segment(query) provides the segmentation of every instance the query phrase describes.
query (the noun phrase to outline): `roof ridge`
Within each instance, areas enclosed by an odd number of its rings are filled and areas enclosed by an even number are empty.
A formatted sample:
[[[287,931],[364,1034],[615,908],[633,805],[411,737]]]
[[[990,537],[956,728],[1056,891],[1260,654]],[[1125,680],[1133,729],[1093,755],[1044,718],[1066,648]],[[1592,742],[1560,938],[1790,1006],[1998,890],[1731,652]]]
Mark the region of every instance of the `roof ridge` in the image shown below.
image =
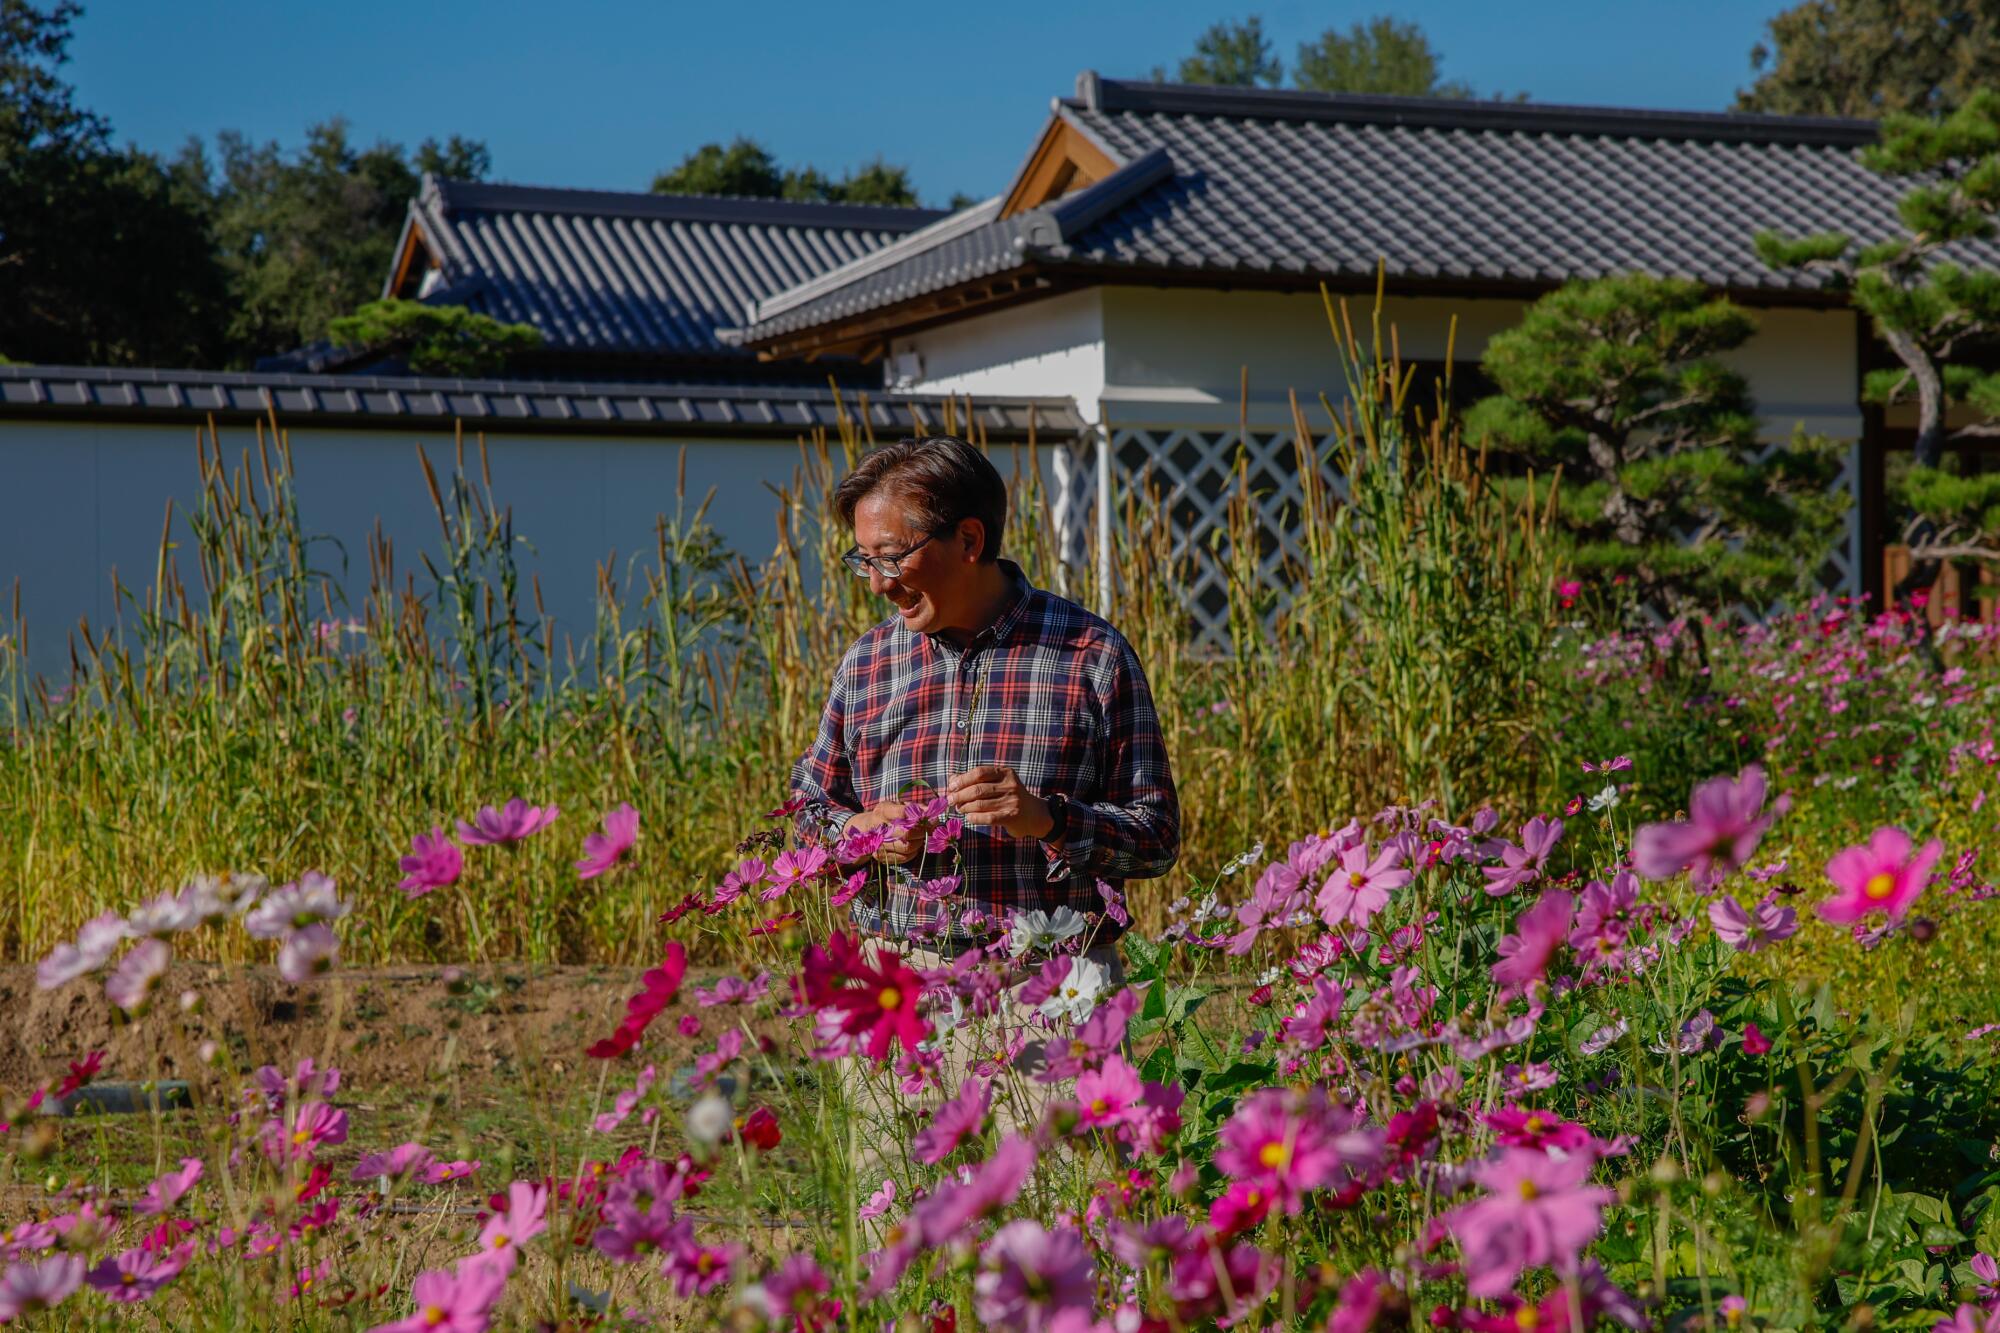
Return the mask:
[[[1284,121],[1335,121],[1462,129],[1855,147],[1876,141],[1877,125],[1869,120],[1730,112],[1670,111],[1576,105],[1152,83],[1102,78],[1087,70],[1078,78],[1076,96],[1060,99],[1064,106],[1087,111],[1196,115]]]
[[[745,326],[758,323],[857,281],[996,221],[1004,196],[998,195],[948,215],[927,226],[753,303],[746,317]]]
[[[725,195],[677,194],[434,179],[436,197],[441,210],[591,213],[677,220],[780,225],[853,227],[877,230],[913,231],[949,214],[947,210],[905,206],[822,201],[801,201]]]

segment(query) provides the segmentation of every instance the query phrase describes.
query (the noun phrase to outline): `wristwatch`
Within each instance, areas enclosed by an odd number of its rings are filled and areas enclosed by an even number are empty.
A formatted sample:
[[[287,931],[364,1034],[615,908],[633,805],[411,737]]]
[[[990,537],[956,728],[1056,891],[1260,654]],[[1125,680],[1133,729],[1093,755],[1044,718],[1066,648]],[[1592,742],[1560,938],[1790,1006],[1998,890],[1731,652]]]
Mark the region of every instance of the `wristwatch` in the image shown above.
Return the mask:
[[[1043,798],[1049,810],[1052,821],[1050,830],[1040,839],[1044,842],[1049,843],[1060,841],[1066,828],[1069,802],[1067,797],[1059,793],[1054,793]]]

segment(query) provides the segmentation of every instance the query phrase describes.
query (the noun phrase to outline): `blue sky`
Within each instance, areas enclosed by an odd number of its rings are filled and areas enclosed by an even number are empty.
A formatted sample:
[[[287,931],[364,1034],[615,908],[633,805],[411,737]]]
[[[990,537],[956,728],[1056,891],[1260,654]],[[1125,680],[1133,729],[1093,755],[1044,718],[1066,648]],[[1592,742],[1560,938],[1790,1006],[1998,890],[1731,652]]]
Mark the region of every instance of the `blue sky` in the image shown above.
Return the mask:
[[[1031,144],[1052,95],[1069,93],[1080,68],[1140,78],[1155,65],[1171,67],[1215,18],[1253,12],[1204,0],[1079,0],[1031,6],[936,1],[641,3],[637,0],[302,3],[298,0],[88,0],[66,69],[84,104],[108,116],[120,138],[163,153],[226,128],[295,145],[310,122],[341,114],[364,138],[414,143],[456,132],[487,141],[497,179],[552,185],[639,190],[696,144],[746,133],[766,143],[785,165],[810,163],[835,174],[878,153],[909,166],[926,202],[942,202],[956,190],[983,197],[1002,188]],[[1484,91],[1528,91],[1536,101],[1720,110],[1749,76],[1748,53],[1782,0],[1411,0],[1397,5],[1273,3],[1258,8],[1287,63],[1299,40],[1383,11],[1420,22],[1444,58],[1444,73]]]

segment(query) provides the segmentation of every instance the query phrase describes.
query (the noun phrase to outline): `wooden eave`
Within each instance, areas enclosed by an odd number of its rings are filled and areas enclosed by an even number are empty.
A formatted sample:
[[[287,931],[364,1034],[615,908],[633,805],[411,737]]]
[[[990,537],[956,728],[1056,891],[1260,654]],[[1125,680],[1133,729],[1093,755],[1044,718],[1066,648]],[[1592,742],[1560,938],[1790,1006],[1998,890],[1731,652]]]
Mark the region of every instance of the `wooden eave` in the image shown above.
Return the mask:
[[[1119,165],[1067,119],[1059,115],[1052,118],[1002,204],[999,216],[1004,219],[1043,205],[1113,174]]]
[[[428,261],[424,267],[436,267],[420,225],[413,218],[406,231],[402,248],[397,258],[389,291],[392,297],[410,299],[413,294],[409,285],[413,273],[417,274],[419,283],[423,269],[418,267],[417,259],[420,254]]]
[[[882,356],[890,335],[916,331],[978,310],[982,311],[1054,294],[1062,288],[1048,276],[1031,268],[965,283],[904,302],[773,338],[758,347],[759,360],[802,359],[810,361],[826,355],[848,355],[870,362]]]

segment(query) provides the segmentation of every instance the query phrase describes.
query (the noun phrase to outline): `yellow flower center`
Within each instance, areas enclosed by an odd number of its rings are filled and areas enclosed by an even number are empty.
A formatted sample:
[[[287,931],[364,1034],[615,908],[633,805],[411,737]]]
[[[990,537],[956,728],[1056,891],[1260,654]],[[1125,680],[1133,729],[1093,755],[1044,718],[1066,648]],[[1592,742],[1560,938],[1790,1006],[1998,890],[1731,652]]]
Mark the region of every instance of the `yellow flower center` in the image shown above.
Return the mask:
[[[1092,1101],[1091,1108],[1093,1114],[1101,1116],[1107,1113],[1109,1106],[1108,1101],[1101,1096]]]
[[[1524,1124],[1524,1129],[1532,1133],[1540,1133],[1545,1127],[1545,1122],[1542,1116],[1536,1114],[1529,1117]]]
[[[137,1279],[136,1275],[129,1272],[120,1274],[121,1283],[128,1286],[136,1283]]]
[[[443,1308],[434,1305],[425,1307],[423,1314],[424,1321],[427,1326],[435,1327],[446,1322],[449,1313]]]
[[[1520,1181],[1517,1187],[1520,1198],[1524,1201],[1533,1201],[1539,1197],[1539,1189],[1532,1180],[1525,1179]]]
[[[496,1250],[506,1247],[510,1242],[510,1238],[506,1233],[502,1232],[495,1235],[492,1242],[492,1248]]]
[[[1349,874],[1349,882],[1351,887],[1357,889],[1364,887],[1367,881],[1365,874],[1358,872],[1354,872]]]
[[[1082,1059],[1090,1052],[1087,1044],[1079,1039],[1073,1039],[1069,1045],[1070,1054],[1074,1058]]]
[[[898,1009],[902,1001],[902,997],[899,989],[893,986],[884,986],[878,994],[878,1004],[882,1009],[890,1011]]]
[[[294,1132],[292,1136],[292,1142],[295,1144],[303,1144],[309,1141],[311,1137],[310,1131],[301,1129]]]
[[[1287,1165],[1291,1156],[1291,1149],[1284,1142],[1274,1141],[1266,1144],[1260,1149],[1258,1160],[1263,1167],[1275,1169]]]
[[[1525,1333],[1529,1333],[1539,1325],[1540,1320],[1537,1308],[1533,1306],[1524,1306],[1514,1314],[1514,1321],[1518,1329]]]
[[[1866,881],[1864,892],[1869,899],[1878,901],[1886,898],[1895,890],[1896,876],[1890,872],[1878,872]]]

